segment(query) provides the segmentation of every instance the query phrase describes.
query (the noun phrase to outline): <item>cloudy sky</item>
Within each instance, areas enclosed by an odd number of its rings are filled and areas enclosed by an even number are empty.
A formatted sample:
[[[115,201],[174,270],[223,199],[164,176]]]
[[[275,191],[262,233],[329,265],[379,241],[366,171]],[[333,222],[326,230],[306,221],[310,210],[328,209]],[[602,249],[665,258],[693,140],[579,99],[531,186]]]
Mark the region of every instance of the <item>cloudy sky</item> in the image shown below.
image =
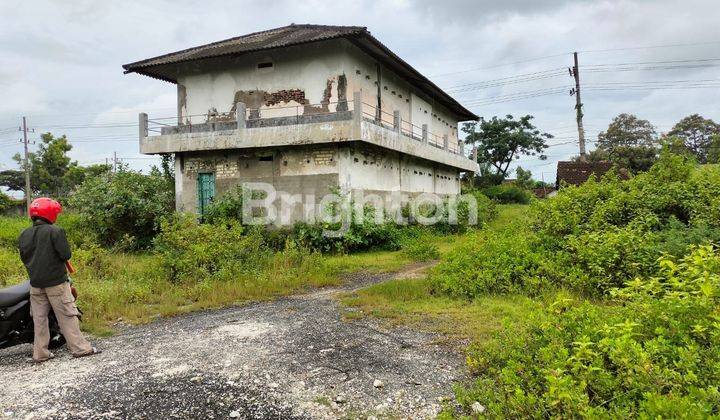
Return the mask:
[[[533,114],[537,127],[555,135],[546,161],[523,159],[518,163],[531,170],[537,179],[554,180],[555,162],[577,154],[574,99],[567,92],[573,84],[566,68],[572,65],[572,51],[579,51],[586,125],[590,141],[620,112],[634,113],[654,123],[659,133],[669,130],[678,119],[695,112],[720,122],[720,4],[715,0],[632,0],[590,1],[516,0],[494,1],[481,0],[285,1],[134,1],[108,2],[86,1],[1,1],[0,8],[0,168],[15,167],[10,157],[21,149],[17,127],[24,114],[37,139],[39,132],[67,134],[74,146],[72,156],[82,164],[103,162],[115,152],[134,168],[147,168],[156,160],[137,154],[137,112],[144,111],[156,116],[173,116],[176,88],[169,83],[122,72],[122,64],[176,50],[291,23],[309,23],[366,26],[380,40],[480,116]]]

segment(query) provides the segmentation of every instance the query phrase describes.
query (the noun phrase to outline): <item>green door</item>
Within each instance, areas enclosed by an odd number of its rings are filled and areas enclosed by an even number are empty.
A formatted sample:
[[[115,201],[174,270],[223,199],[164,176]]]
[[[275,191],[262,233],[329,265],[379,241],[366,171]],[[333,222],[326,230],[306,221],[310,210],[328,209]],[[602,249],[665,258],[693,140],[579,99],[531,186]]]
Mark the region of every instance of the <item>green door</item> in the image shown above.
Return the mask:
[[[198,211],[202,218],[204,217],[215,196],[215,177],[214,173],[198,173]]]

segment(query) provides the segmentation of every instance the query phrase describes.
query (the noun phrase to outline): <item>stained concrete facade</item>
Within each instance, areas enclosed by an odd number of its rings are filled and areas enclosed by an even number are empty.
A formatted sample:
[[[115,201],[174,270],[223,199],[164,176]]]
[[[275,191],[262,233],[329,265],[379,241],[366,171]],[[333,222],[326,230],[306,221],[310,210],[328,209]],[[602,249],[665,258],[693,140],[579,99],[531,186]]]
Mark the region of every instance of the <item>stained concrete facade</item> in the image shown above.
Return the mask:
[[[162,77],[176,82],[178,95],[177,126],[155,126],[161,135],[153,135],[153,119],[140,114],[140,151],[147,154],[170,153],[175,155],[176,201],[178,211],[198,212],[198,174],[214,174],[216,198],[244,182],[265,182],[288,194],[314,195],[318,199],[337,188],[349,193],[361,191],[387,195],[394,192],[451,195],[460,193],[460,172],[474,172],[478,165],[463,155],[457,134],[458,116],[347,40],[342,38],[242,54],[186,61],[163,67]],[[304,213],[303,205],[298,204],[291,221],[301,220]]]
[[[182,64],[177,70],[178,102],[178,120],[182,123],[198,123],[205,119],[209,111],[234,120],[237,103],[242,102],[246,106],[248,119],[302,115],[308,113],[331,112],[347,109],[345,104],[351,97],[353,92],[361,92],[366,112],[375,114],[379,101],[381,121],[393,124],[393,111],[399,111],[403,131],[411,131],[419,138],[422,125],[427,123],[429,132],[437,139],[447,136],[450,143],[456,145],[458,138],[458,119],[442,106],[423,99],[422,93],[411,87],[409,83],[382,66],[343,38],[309,45],[302,45],[248,54],[238,58],[222,58]]]
[[[315,197],[315,204],[319,204],[321,198],[337,189],[350,193],[376,194],[383,198],[388,198],[388,194],[399,191],[407,193],[409,197],[424,192],[433,192],[443,195],[457,194],[459,190],[459,175],[453,168],[428,162],[400,152],[394,152],[362,142],[350,142],[342,144],[316,145],[300,145],[277,148],[253,148],[249,149],[184,153],[176,155],[176,179],[177,207],[179,211],[196,212],[198,188],[197,177],[199,173],[214,173],[218,196],[244,183],[270,183],[276,190],[291,194],[311,195]],[[292,206],[292,221],[301,220],[306,210],[304,202]]]

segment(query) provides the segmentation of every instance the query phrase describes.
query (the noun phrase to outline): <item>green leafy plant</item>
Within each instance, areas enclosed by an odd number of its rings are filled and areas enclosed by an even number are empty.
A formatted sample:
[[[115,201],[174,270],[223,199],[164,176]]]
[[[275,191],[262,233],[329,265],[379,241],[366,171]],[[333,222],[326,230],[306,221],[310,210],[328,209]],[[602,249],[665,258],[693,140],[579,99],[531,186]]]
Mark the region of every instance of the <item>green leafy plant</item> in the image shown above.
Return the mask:
[[[481,192],[495,202],[503,204],[510,204],[514,203],[521,204],[529,204],[532,198],[532,193],[524,188],[510,184],[503,184],[482,188]]]
[[[436,244],[432,243],[427,235],[422,235],[417,237],[406,240],[402,247],[403,252],[411,259],[417,261],[425,261],[436,260],[440,258],[440,253]]]
[[[540,413],[547,417],[702,418],[716,416],[720,410],[718,379],[720,375],[720,319],[720,254],[710,246],[693,247],[688,255],[679,260],[663,256],[658,263],[658,275],[650,278],[638,278],[613,291],[613,301],[603,305],[578,300],[563,291],[548,299],[545,309],[537,311],[525,320],[500,331],[492,342],[470,348],[467,362],[477,379],[472,386],[458,389],[458,398],[465,405],[479,400],[487,409],[486,414],[492,417],[535,417]]]
[[[155,169],[148,175],[137,172],[122,170],[112,176],[89,178],[82,183],[70,200],[70,206],[78,212],[80,224],[93,233],[102,245],[111,246],[121,242],[128,244],[137,249],[150,248],[153,239],[160,229],[160,220],[174,212],[174,195],[166,179]]]

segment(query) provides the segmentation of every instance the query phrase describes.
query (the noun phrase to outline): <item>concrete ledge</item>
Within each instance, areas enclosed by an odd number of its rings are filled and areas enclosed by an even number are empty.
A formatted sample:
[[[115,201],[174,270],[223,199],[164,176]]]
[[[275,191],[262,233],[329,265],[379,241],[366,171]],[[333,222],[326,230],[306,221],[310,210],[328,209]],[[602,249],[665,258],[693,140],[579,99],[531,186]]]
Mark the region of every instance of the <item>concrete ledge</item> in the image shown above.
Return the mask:
[[[277,147],[308,144],[320,144],[353,141],[362,141],[409,155],[439,163],[465,171],[476,172],[479,166],[470,159],[417,140],[390,129],[376,125],[371,121],[347,120],[238,129],[170,134],[145,137],[140,140],[140,152],[144,154],[152,154],[268,147]]]
[[[353,132],[353,120],[328,122],[238,129],[171,134],[147,137],[140,140],[140,152],[144,154],[152,154],[197,151],[220,150],[265,147],[272,147],[305,144],[330,143],[351,140]]]
[[[466,171],[475,172],[479,171],[478,164],[464,156],[452,153],[430,144],[417,140],[395,131],[380,126],[374,123],[366,121],[361,121],[361,140],[385,148],[397,151],[405,154],[440,163]]]

